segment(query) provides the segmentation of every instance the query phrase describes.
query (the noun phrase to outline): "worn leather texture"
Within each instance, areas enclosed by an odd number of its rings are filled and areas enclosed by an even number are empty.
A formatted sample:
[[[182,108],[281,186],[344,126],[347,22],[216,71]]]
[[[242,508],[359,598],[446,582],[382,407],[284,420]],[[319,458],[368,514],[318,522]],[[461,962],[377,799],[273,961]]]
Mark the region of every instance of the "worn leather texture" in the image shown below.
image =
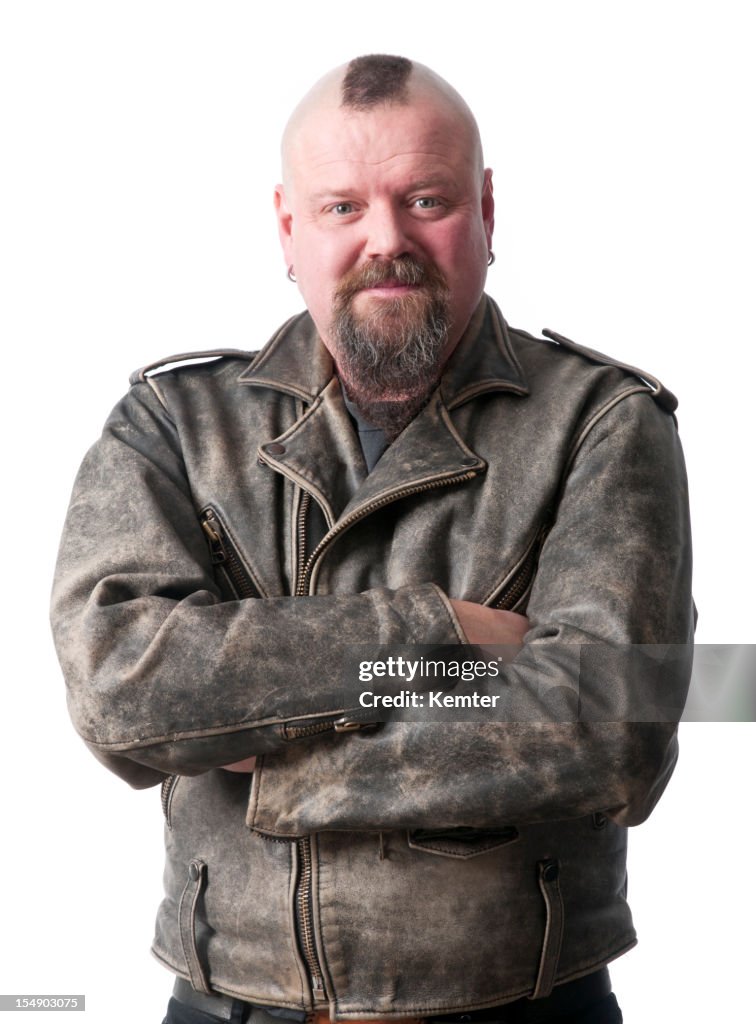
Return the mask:
[[[492,1006],[532,993],[539,978],[563,982],[595,969],[629,948],[636,940],[625,896],[626,827],[646,819],[669,779],[677,754],[675,719],[684,704],[691,658],[663,653],[688,649],[692,639],[691,553],[685,468],[667,393],[627,369],[508,327],[492,300],[484,298],[432,398],[369,475],[329,357],[306,313],[289,321],[251,362],[237,355],[135,379],[79,470],[61,545],[52,603],[53,626],[74,725],[97,758],[135,787],[165,783],[167,865],[154,951],[177,974],[254,1003],[303,1009],[329,1004],[333,1018],[415,1016]],[[354,645],[459,645],[465,640],[448,598],[498,604],[537,540],[537,569],[517,607],[532,623],[522,652],[491,685],[511,702],[512,720],[478,723],[388,722],[373,731],[338,733],[327,726],[346,711],[343,681],[354,666]],[[304,852],[312,858],[309,906],[323,992],[315,994],[302,951],[294,903]],[[255,597],[238,598],[199,521],[209,507],[223,524]],[[305,493],[320,510],[328,532],[304,573],[297,521]],[[640,679],[631,644],[659,651],[651,681]],[[576,693],[590,714],[554,714],[554,696]],[[257,754],[254,779],[218,767]],[[292,740],[291,723],[324,724],[329,731]]]

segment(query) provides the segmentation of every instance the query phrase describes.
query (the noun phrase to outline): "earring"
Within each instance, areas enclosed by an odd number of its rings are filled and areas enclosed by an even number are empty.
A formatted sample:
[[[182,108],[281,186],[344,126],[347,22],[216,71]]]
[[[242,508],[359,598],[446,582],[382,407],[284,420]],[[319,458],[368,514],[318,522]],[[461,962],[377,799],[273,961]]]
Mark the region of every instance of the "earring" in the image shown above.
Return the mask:
[[[293,265],[289,265],[287,272],[287,279],[293,283],[296,283],[296,277],[294,271]]]
[[[487,264],[489,267],[495,262],[496,256],[495,258],[495,253],[491,250],[489,250]]]

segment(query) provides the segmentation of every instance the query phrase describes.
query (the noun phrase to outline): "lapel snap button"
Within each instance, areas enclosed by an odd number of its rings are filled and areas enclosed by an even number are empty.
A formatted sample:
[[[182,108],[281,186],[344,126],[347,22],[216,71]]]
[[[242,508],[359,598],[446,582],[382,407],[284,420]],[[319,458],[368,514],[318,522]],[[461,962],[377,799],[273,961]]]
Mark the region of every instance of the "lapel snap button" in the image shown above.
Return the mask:
[[[286,448],[283,444],[275,442],[265,446],[265,451],[270,454],[275,456],[282,455],[286,452]]]
[[[542,863],[542,877],[544,881],[548,883],[555,882],[559,876],[559,868],[558,863],[554,860],[550,860]]]

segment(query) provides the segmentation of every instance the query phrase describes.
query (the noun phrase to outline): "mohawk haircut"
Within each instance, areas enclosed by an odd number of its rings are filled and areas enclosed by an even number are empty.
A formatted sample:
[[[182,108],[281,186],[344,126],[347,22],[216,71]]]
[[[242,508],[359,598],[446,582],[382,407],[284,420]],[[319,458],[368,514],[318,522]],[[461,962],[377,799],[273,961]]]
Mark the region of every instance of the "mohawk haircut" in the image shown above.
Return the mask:
[[[413,63],[408,58],[379,54],[360,56],[349,63],[342,84],[342,106],[364,111],[384,102],[396,102],[401,103],[406,101],[408,80],[413,68]]]

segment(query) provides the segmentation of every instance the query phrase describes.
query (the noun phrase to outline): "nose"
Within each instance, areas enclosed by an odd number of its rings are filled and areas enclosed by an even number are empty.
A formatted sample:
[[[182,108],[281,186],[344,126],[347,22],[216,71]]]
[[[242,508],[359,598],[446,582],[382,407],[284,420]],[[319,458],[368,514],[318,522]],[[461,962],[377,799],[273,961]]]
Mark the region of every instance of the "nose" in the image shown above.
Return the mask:
[[[403,211],[391,203],[372,205],[368,212],[365,222],[366,229],[365,252],[368,258],[375,259],[379,258],[390,259],[413,252],[413,245],[406,228]]]

